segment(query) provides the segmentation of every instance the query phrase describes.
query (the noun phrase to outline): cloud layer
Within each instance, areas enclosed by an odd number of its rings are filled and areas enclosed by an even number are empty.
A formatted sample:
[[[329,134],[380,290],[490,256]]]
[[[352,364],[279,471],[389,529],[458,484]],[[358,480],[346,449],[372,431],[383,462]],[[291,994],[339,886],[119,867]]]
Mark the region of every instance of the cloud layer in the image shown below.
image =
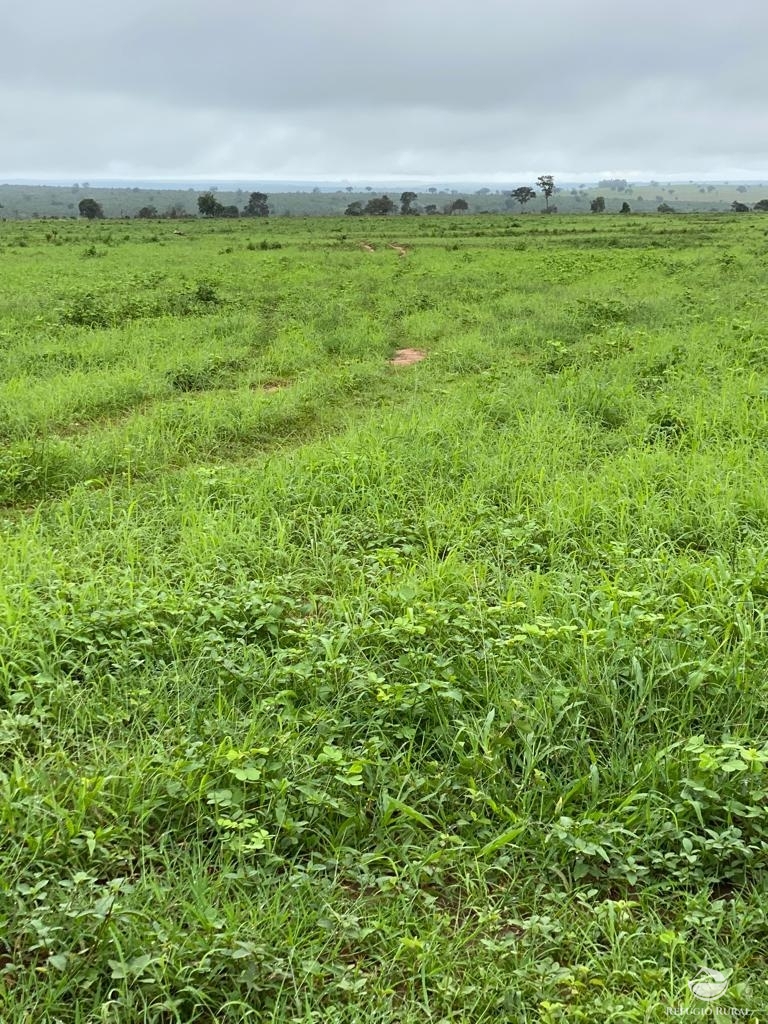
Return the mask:
[[[641,6],[603,0],[560,0],[524,9],[505,0],[478,0],[471,6],[424,0],[415,5],[397,0],[377,9],[345,2],[219,0],[219,5],[164,0],[159,11],[147,0],[121,6],[113,0],[31,0],[7,13],[0,76],[0,176],[296,178],[416,178],[517,179],[546,171],[569,176],[596,174],[768,177],[765,37],[768,9],[762,0],[736,0],[718,9],[689,0],[649,0]]]

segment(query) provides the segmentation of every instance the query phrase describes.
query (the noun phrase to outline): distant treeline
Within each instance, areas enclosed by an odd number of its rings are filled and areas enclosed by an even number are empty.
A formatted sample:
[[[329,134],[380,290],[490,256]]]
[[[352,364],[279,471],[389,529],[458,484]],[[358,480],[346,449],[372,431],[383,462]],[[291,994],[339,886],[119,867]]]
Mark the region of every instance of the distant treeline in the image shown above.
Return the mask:
[[[497,188],[484,187],[471,192],[435,187],[382,194],[371,187],[281,192],[269,196],[259,191],[181,188],[91,187],[86,181],[68,186],[46,185],[0,185],[0,215],[3,219],[76,218],[80,216],[147,219],[201,217],[380,215],[384,216],[519,212],[598,213],[656,213],[661,206],[663,212],[747,212],[768,206],[768,185],[736,183],[667,183],[655,181],[635,184],[622,179],[605,179],[593,185],[558,186],[553,180],[548,194],[540,183],[551,176],[543,175],[536,190],[528,184]]]

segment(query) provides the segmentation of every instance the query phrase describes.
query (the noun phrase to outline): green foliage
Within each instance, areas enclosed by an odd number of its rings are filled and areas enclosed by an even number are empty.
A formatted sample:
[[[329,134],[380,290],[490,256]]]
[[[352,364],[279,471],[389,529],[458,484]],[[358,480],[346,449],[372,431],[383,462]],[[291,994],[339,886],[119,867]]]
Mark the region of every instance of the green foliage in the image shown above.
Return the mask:
[[[416,193],[411,191],[404,191],[400,197],[401,208],[400,211],[402,215],[408,215],[417,212],[414,207],[414,204],[418,197]]]
[[[14,219],[56,218],[61,221],[77,216],[77,203],[85,195],[99,203],[107,218],[135,217],[143,207],[156,207],[160,219],[176,219],[192,217],[199,212],[197,206],[198,190],[191,188],[150,188],[124,187],[82,188],[78,186],[26,186],[0,184],[0,200],[5,218]],[[628,181],[623,194],[636,213],[653,213],[665,197],[673,195],[677,212],[730,212],[734,189],[734,183],[657,183],[652,186]],[[336,189],[325,187],[293,192],[279,192],[269,197],[274,216],[340,216],[351,202],[360,202],[363,207],[371,197],[372,189],[347,187]],[[517,203],[508,190],[486,188],[464,193],[433,187],[422,191],[414,190],[417,197],[411,208],[416,211],[430,204],[441,209],[459,194],[477,210],[480,196],[482,213],[497,214],[517,207]],[[556,189],[559,214],[587,213],[592,199],[607,192],[603,186],[582,184],[578,187]],[[210,194],[221,207],[236,206],[241,212],[248,207],[250,193],[223,185]],[[752,207],[764,198],[766,188],[758,182],[739,186],[740,200]]]
[[[535,190],[527,186],[521,186],[511,191],[510,196],[522,206],[537,196]]]
[[[123,290],[105,289],[81,291],[67,297],[58,311],[58,325],[82,326],[97,329],[120,326],[134,320],[155,319],[167,316],[183,317],[196,315],[221,302],[214,283],[204,278],[193,287],[177,290],[159,287],[153,282]],[[82,255],[87,256],[103,255],[94,249],[87,249]]]
[[[555,190],[555,183],[552,175],[542,175],[537,178],[537,184],[542,194],[545,198],[546,210],[549,211],[549,201]]]
[[[225,208],[223,204],[217,199],[213,192],[209,191],[203,193],[198,197],[197,202],[198,209],[200,214],[205,217],[221,217]]]
[[[261,192],[257,191],[251,193],[248,202],[243,211],[243,216],[252,217],[265,217],[269,216],[268,196]]]
[[[100,204],[94,198],[83,198],[78,204],[79,215],[89,220],[98,219],[103,219],[104,213]]]
[[[375,197],[367,201],[363,211],[366,215],[385,216],[394,212],[395,208],[394,202],[385,194],[380,197]]]
[[[686,985],[707,964],[730,973],[719,1006],[756,1022],[763,1011],[768,855],[768,632],[766,628],[768,322],[764,298],[764,229],[760,217],[522,217],[486,216],[271,221],[259,225],[216,217],[176,223],[7,224],[3,241],[4,289],[0,323],[0,825],[0,1018],[59,1022],[362,1021],[650,1021],[701,1009]],[[387,360],[405,345],[428,352],[420,364],[396,369]]]
[[[467,201],[462,198],[458,198],[450,203],[447,208],[446,212],[450,213],[461,212],[467,212],[469,208]]]

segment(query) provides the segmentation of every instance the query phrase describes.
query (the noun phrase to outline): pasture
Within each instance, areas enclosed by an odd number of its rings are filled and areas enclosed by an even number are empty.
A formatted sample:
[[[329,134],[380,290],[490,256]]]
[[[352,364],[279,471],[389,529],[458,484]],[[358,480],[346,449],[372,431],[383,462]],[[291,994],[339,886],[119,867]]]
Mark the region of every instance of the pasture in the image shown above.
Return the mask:
[[[0,1019],[27,1024],[347,1023],[653,1021],[704,1008],[686,984],[705,966],[728,974],[729,988],[716,1005],[748,1021],[764,1020],[768,999],[768,632],[768,222],[759,216],[480,217],[0,223]],[[422,362],[397,368],[388,361],[403,347],[426,352]]]

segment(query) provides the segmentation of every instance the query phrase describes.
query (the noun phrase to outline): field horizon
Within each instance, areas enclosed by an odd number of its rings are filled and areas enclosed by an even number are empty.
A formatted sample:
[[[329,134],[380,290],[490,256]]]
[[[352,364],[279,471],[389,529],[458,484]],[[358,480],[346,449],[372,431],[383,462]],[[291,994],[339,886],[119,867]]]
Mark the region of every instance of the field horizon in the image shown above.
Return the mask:
[[[223,206],[235,206],[241,214],[252,191],[267,191],[272,216],[341,216],[350,202],[366,202],[378,194],[389,194],[399,209],[399,195],[410,190],[416,194],[416,209],[422,213],[432,204],[440,215],[451,202],[461,198],[468,203],[470,213],[526,215],[545,211],[546,206],[535,181],[502,183],[447,182],[373,181],[366,184],[342,182],[219,181],[208,179],[201,181],[27,182],[0,182],[0,218],[15,220],[58,218],[78,219],[78,202],[89,197],[100,203],[107,219],[131,218],[147,207],[156,209],[157,216],[198,217],[197,196],[212,189]],[[730,212],[733,202],[741,202],[750,208],[768,197],[768,183],[759,180],[697,181],[664,180],[632,181],[613,177],[602,182],[574,182],[556,178],[551,204],[560,215],[591,214],[590,203],[599,196],[604,197],[607,213],[618,213],[625,201],[635,214],[655,214],[663,202],[676,213]],[[512,190],[519,185],[528,185],[540,194],[523,206],[509,196]]]

